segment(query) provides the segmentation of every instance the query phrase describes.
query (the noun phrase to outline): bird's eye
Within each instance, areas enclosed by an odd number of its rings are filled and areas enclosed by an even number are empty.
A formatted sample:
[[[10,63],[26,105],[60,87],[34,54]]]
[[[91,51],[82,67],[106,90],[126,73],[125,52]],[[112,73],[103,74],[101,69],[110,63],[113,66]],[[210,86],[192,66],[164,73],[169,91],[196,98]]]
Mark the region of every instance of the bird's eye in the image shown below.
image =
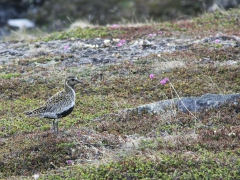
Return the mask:
[[[74,79],[71,79],[71,81],[74,81]]]

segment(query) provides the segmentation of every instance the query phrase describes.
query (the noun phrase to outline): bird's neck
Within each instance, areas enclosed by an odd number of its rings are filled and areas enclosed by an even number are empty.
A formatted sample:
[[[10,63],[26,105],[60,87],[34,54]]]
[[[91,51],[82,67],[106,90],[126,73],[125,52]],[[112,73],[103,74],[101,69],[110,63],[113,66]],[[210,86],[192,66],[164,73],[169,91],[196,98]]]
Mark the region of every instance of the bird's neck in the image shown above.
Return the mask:
[[[74,87],[67,84],[69,83],[65,82],[65,91],[68,93],[73,95],[74,98],[75,96],[75,94]]]

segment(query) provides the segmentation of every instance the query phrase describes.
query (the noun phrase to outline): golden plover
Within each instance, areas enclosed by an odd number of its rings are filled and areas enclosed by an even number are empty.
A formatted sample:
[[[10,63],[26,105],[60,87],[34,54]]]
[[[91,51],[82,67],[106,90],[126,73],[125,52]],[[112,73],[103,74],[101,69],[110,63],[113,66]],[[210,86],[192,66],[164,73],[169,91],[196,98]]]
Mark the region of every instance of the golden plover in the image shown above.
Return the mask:
[[[30,116],[35,116],[43,118],[54,119],[53,122],[54,133],[58,134],[58,120],[68,115],[72,112],[75,105],[75,96],[74,86],[79,83],[82,83],[82,81],[79,81],[76,77],[70,76],[65,79],[65,85],[64,90],[61,91],[56,94],[50,98],[40,107],[34,110],[26,112],[24,112],[25,115]]]

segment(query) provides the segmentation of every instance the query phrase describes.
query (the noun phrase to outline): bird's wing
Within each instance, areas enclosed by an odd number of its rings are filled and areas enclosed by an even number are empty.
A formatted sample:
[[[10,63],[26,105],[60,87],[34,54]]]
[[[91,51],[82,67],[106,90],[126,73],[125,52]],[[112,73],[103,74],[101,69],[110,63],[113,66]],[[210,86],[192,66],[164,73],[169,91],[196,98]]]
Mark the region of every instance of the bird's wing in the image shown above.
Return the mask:
[[[42,106],[34,110],[30,111],[28,111],[24,112],[25,115],[30,116],[36,116],[44,112],[45,112],[47,107],[46,106]]]
[[[50,98],[40,107],[34,110],[27,112],[25,112],[23,113],[29,116],[40,116],[45,113],[52,113],[61,112],[64,108],[69,107],[72,105],[71,96],[68,94],[64,91],[65,90],[59,92]]]
[[[43,106],[46,106],[58,104],[59,102],[64,101],[65,98],[66,100],[65,95],[66,94],[64,90],[61,91],[57,93],[51,97],[45,102]]]
[[[67,106],[70,106],[71,102],[70,98],[72,97],[68,94],[63,90],[64,91],[61,91],[56,94],[47,100],[42,107],[42,108],[46,108],[46,111],[51,112],[55,112],[62,111],[60,110]]]

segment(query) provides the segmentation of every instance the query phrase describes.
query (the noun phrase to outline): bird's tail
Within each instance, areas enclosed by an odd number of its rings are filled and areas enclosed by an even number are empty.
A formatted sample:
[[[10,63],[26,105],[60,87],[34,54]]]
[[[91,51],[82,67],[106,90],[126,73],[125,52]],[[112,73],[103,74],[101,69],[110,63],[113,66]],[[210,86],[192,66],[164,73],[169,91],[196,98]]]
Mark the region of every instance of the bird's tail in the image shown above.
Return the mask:
[[[47,109],[45,108],[47,107],[40,107],[36,109],[31,111],[26,111],[22,113],[28,116],[38,116]]]
[[[31,111],[26,111],[22,113],[28,116],[34,115],[33,114],[33,112]]]

